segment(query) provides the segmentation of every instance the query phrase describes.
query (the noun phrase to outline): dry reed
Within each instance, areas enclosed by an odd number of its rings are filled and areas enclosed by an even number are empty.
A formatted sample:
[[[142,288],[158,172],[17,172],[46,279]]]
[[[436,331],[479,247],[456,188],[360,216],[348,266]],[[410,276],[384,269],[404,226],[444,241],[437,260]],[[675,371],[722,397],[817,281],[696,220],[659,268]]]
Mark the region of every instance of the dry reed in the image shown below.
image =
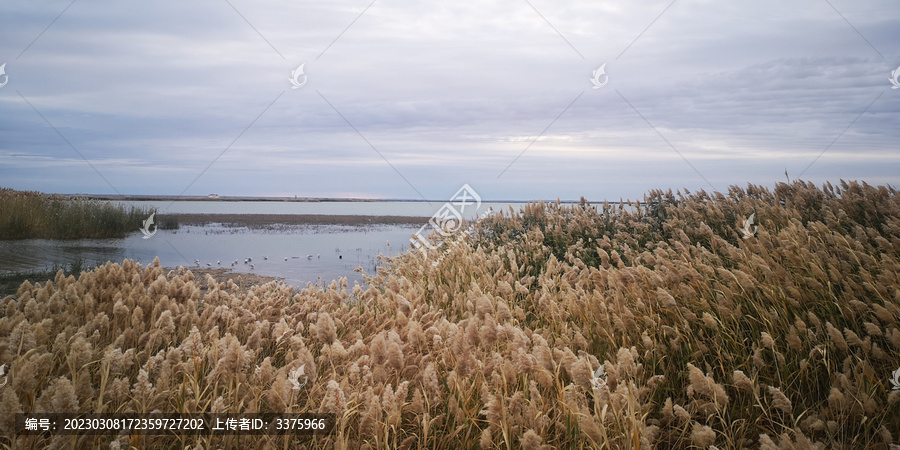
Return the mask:
[[[167,275],[159,264],[110,263],[75,278],[61,274],[44,284],[26,283],[0,302],[0,361],[9,363],[9,385],[0,390],[0,441],[7,448],[37,448],[64,444],[84,448],[234,447],[238,441],[224,437],[125,437],[110,443],[108,437],[78,436],[69,440],[24,441],[11,435],[9,415],[15,412],[332,412],[339,416],[335,434],[309,439],[267,436],[243,437],[240,446],[337,448],[888,448],[900,443],[900,391],[891,391],[890,375],[900,364],[900,200],[893,189],[850,183],[820,188],[800,182],[777,185],[773,192],[760,187],[731,188],[727,194],[652,192],[632,209],[532,203],[520,214],[504,214],[481,221],[468,236],[427,256],[414,251],[386,261],[387,267],[352,288],[344,280],[299,290],[275,282],[240,290],[236,285],[208,280],[210,290],[201,297],[198,280],[183,267]],[[756,237],[741,239],[740,223],[755,212],[759,226]]]

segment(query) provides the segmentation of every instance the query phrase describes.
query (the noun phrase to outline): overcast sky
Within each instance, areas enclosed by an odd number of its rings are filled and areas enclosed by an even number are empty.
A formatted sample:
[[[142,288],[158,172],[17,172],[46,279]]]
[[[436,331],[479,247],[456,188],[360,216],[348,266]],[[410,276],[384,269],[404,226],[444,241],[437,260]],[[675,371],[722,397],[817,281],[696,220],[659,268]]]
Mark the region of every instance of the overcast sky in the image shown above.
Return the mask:
[[[457,0],[358,0],[315,2],[224,0],[170,1],[6,0],[0,8],[0,64],[6,63],[0,89],[0,187],[63,193],[342,197],[447,199],[466,182],[485,199],[640,199],[650,188],[726,191],[729,185],[773,184],[788,176],[816,182],[858,179],[874,184],[900,184],[900,89],[891,89],[891,72],[900,66],[900,11],[895,0],[836,0],[727,2],[688,0],[639,2],[519,0],[465,2]],[[291,74],[303,63],[303,73],[292,90]],[[594,90],[593,72],[604,63],[604,73],[595,77],[602,87]]]

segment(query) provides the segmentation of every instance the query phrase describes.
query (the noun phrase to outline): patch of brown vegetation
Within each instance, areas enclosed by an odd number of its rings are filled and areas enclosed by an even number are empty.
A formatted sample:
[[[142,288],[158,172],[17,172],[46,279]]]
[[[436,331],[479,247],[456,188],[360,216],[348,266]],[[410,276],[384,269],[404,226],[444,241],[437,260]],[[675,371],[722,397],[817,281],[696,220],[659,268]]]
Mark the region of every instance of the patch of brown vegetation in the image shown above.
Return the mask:
[[[682,195],[655,191],[632,210],[534,203],[521,212],[484,219],[472,234],[451,237],[438,250],[412,251],[391,259],[386,269],[351,288],[344,279],[298,291],[277,281],[246,288],[205,275],[206,295],[193,271],[126,262],[102,266],[75,279],[61,274],[46,284],[26,284],[0,302],[0,360],[9,364],[9,383],[0,393],[0,430],[10,430],[9,412],[328,412],[338,415],[334,434],[308,439],[268,436],[119,437],[114,444],[150,448],[499,448],[887,448],[900,442],[899,394],[888,382],[900,362],[900,197],[894,189],[851,183],[821,188],[800,183],[778,185],[774,192],[755,186],[722,193]],[[45,448],[54,440],[17,438],[6,432],[0,443],[15,448]],[[109,447],[111,436],[75,436],[69,444],[76,448]],[[756,236],[742,240],[741,222],[754,211],[759,220]]]
[[[265,276],[252,273],[234,273],[231,269],[223,268],[190,268],[191,272],[195,274],[195,276],[199,282],[199,286],[201,290],[201,294],[205,294],[210,287],[208,274],[214,282],[213,286],[231,281],[241,289],[244,290],[251,286],[264,284],[273,281],[281,280],[277,277]]]

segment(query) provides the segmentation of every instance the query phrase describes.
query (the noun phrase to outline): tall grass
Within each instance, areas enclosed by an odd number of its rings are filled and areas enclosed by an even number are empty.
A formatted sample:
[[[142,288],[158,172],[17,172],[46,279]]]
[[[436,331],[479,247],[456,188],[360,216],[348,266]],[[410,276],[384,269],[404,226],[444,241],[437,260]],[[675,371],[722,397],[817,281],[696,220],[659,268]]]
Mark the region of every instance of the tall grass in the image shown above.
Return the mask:
[[[0,300],[0,361],[10,363],[9,385],[0,391],[0,430],[11,430],[11,412],[332,412],[339,418],[335,434],[313,438],[245,436],[239,444],[273,448],[721,448],[887,448],[900,442],[900,391],[891,390],[890,373],[900,365],[900,200],[893,189],[851,183],[821,188],[800,183],[778,185],[773,192],[753,185],[724,194],[652,192],[632,209],[533,203],[520,214],[506,214],[481,221],[468,239],[455,240],[425,256],[417,250],[386,261],[389,267],[352,288],[343,280],[299,290],[274,282],[246,289],[207,278],[209,290],[201,297],[198,281],[183,267],[166,273],[157,261],[145,267],[129,261],[41,284],[23,283],[16,295]],[[7,447],[144,448],[232,448],[238,444],[226,437],[81,436],[26,441],[7,432],[0,442]],[[743,240],[737,228],[754,211],[760,221],[757,236]],[[310,381],[299,390],[292,389],[291,378],[302,365]]]
[[[70,198],[57,195],[47,195],[37,192],[24,192],[0,188],[0,239],[47,238],[61,239],[122,237],[138,230],[152,211],[144,208],[127,207],[103,201],[96,201],[80,198]]]

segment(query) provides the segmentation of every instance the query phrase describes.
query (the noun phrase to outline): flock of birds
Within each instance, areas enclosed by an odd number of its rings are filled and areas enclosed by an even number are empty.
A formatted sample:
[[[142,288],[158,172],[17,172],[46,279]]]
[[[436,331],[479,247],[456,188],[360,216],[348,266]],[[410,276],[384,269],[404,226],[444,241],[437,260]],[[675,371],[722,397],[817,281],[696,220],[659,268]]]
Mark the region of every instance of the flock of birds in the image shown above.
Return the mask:
[[[251,257],[246,257],[243,261],[245,265],[248,265],[251,270],[255,269],[255,266]],[[235,260],[230,263],[231,267],[235,267],[239,264],[239,260]],[[201,267],[201,261],[196,258],[194,262],[197,267]],[[305,256],[307,260],[311,260],[315,257],[310,254]],[[216,266],[221,266],[222,264],[221,260],[217,260],[215,263]],[[210,268],[213,267],[213,263],[209,262],[205,265]],[[316,260],[321,258],[321,254],[316,254],[315,256]],[[298,259],[302,257],[298,256],[293,256],[289,258],[292,259]],[[269,260],[268,256],[263,256],[263,260]],[[288,261],[290,259],[285,256],[284,261]],[[339,255],[339,259],[342,259],[342,255]]]

